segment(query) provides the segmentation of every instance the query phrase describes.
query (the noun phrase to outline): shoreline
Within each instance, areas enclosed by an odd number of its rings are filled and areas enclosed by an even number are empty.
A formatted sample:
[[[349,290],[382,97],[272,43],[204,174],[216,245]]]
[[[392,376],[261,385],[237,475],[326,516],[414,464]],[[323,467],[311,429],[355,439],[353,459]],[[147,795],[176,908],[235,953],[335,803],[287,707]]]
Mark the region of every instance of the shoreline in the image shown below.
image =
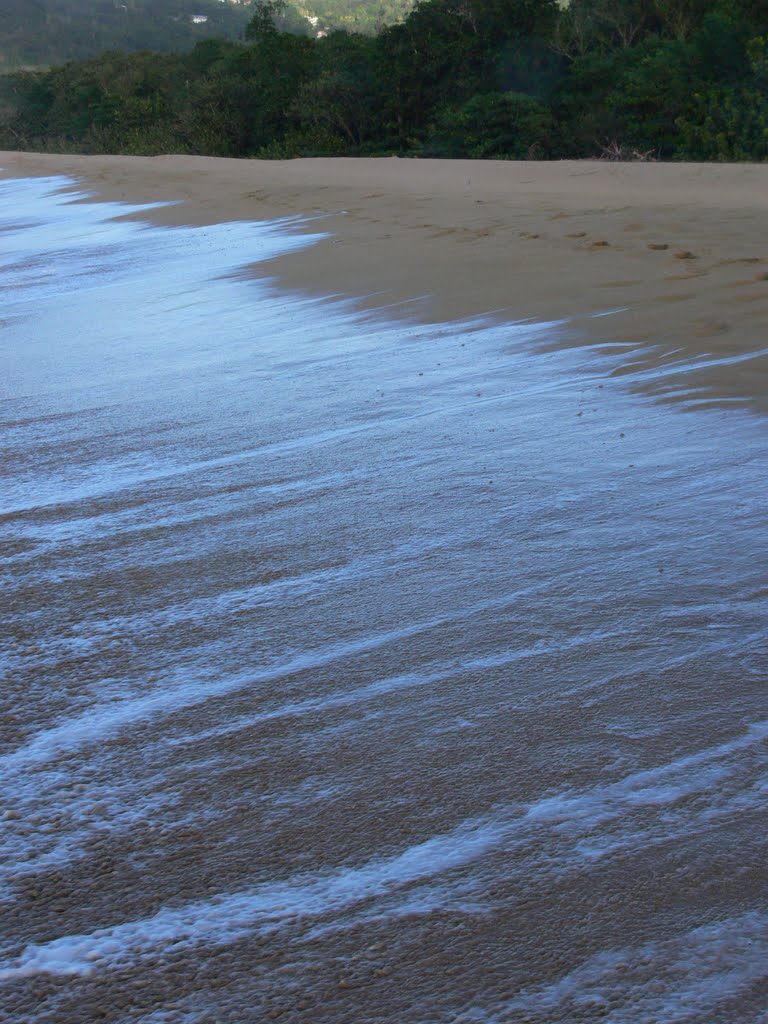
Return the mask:
[[[650,371],[643,389],[669,398],[695,390],[702,402],[741,404],[768,411],[768,355],[760,352],[768,335],[768,243],[764,240],[768,208],[768,165],[408,160],[396,158],[328,158],[274,161],[179,156],[143,157],[0,153],[2,177],[53,175],[73,176],[99,200],[136,203],[174,201],[178,204],[136,215],[155,223],[173,225],[305,216],[298,231],[326,231],[329,237],[310,247],[254,266],[253,273],[290,291],[351,299],[364,311],[386,307],[387,314],[436,323],[485,315],[514,320],[569,320],[557,343],[624,345],[630,369]],[[675,366],[673,386],[653,369]]]
[[[643,376],[612,377],[652,357],[614,343],[621,326],[647,327],[653,276],[636,274],[638,305],[627,314],[586,320],[601,281],[578,293],[576,275],[611,271],[610,245],[584,249],[564,214],[531,239],[520,234],[510,209],[543,217],[533,198],[483,192],[501,226],[467,241],[438,229],[444,215],[466,228],[471,206],[450,192],[425,199],[421,169],[395,169],[385,196],[370,184],[387,166],[360,167],[361,182],[323,188],[322,168],[285,168],[311,179],[303,198],[269,166],[258,189],[276,216],[328,196],[325,220],[229,221],[259,167],[206,164],[180,184],[118,161],[105,170],[105,189],[126,200],[187,193],[187,204],[151,210],[101,204],[63,176],[0,181],[5,354],[5,688],[0,770],[5,806],[1,973],[12,1018],[30,1024],[84,1024],[118,1015],[122,1024],[382,1024],[663,1020],[665,1007],[692,1006],[703,1020],[758,1020],[768,961],[768,914],[763,909],[768,845],[755,825],[765,812],[765,627],[768,599],[760,553],[768,544],[764,497],[766,419],[748,412],[683,415],[697,400],[666,406],[630,389],[691,385],[680,350]],[[499,297],[505,284],[516,308],[579,307],[585,320],[514,327],[502,318],[419,326],[414,319]],[[388,307],[369,297],[366,314],[323,293],[321,278],[364,290],[375,270],[405,296],[436,280],[433,301]],[[286,268],[267,278],[258,254],[287,253],[301,231],[334,222],[337,235],[267,266]],[[636,243],[637,227],[616,257],[655,267],[699,262]],[[701,276],[700,301],[728,294],[722,267]],[[598,200],[569,193],[581,223],[598,223]],[[210,226],[169,229],[149,223],[152,215],[181,223],[207,216]],[[614,230],[651,206],[602,213]],[[530,247],[549,267],[539,280],[523,257]],[[744,243],[739,211],[722,224]]]

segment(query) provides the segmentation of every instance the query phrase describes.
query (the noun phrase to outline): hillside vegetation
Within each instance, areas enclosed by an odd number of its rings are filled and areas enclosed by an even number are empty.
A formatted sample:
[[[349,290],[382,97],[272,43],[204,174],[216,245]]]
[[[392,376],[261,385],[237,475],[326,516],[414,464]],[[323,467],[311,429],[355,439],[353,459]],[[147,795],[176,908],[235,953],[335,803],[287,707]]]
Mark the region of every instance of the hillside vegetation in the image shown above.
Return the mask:
[[[341,29],[373,35],[387,25],[393,24],[404,19],[414,6],[416,0],[304,0],[296,0],[287,6],[306,16],[318,19],[318,26],[325,30]]]
[[[247,7],[210,0],[0,0],[0,68],[11,70],[20,67],[48,66],[69,60],[93,57],[109,49],[135,50],[148,49],[160,52],[190,50],[198,41],[213,37],[240,38],[251,15]],[[192,15],[203,15],[208,21],[193,23]]]
[[[390,25],[374,36],[336,31],[317,39],[285,31],[285,13],[276,2],[262,0],[254,5],[243,43],[208,38],[186,54],[110,54],[46,71],[15,73],[0,80],[0,146],[76,152],[189,153],[234,156],[288,157],[297,155],[387,153],[452,157],[545,158],[598,156],[706,160],[764,160],[768,155],[768,0],[574,0],[563,9],[553,0],[424,0],[399,24]]]
[[[197,42],[216,37],[240,40],[252,13],[250,0],[77,0],[0,0],[0,73],[21,68],[46,67],[70,60],[94,57],[108,50],[136,51],[146,49],[161,52],[183,52],[191,50]],[[298,0],[288,5],[277,21],[284,30],[310,35],[341,28],[371,34],[405,17],[414,4],[412,0]]]

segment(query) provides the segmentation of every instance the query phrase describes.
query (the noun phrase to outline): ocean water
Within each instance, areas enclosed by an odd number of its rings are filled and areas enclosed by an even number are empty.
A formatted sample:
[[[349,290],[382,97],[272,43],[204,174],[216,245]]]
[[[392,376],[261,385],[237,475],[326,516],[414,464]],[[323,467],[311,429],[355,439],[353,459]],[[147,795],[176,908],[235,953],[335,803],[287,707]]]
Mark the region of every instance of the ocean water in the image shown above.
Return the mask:
[[[168,229],[151,225],[148,208],[84,201],[65,178],[0,181],[2,660],[0,759],[0,1018],[32,1024],[107,1021],[123,1024],[250,1024],[254,1022],[556,1024],[560,1022],[763,1024],[768,1018],[768,731],[766,421],[743,410],[686,404],[684,365],[676,406],[637,395],[615,349],[556,347],[567,324],[475,321],[434,326],[287,293],[245,268],[318,239],[296,220]]]

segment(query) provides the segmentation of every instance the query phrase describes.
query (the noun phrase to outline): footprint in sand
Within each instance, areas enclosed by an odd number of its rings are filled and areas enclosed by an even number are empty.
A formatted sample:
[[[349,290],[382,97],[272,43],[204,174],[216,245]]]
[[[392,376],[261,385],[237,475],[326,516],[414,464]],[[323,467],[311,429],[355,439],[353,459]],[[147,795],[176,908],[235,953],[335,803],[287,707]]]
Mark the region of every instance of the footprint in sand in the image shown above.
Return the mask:
[[[725,333],[729,330],[729,325],[723,321],[703,319],[695,321],[692,325],[690,333],[697,337],[705,338],[712,337]]]
[[[649,250],[660,251],[664,251],[669,249],[668,243],[648,243],[647,247]]]
[[[565,235],[564,237],[569,238],[581,238],[586,237],[587,233],[586,231],[580,231],[578,232],[570,233]]]
[[[688,260],[697,258],[694,253],[687,250],[680,250],[673,254],[675,259],[682,260]]]
[[[753,278],[740,278],[727,282],[723,286],[729,289],[750,287],[754,282],[760,280],[760,276],[756,276]],[[768,273],[766,276],[768,280]]]
[[[708,275],[709,271],[706,269],[702,269],[694,270],[693,268],[687,272],[675,274],[668,274],[664,275],[664,280],[671,282],[687,281]]]

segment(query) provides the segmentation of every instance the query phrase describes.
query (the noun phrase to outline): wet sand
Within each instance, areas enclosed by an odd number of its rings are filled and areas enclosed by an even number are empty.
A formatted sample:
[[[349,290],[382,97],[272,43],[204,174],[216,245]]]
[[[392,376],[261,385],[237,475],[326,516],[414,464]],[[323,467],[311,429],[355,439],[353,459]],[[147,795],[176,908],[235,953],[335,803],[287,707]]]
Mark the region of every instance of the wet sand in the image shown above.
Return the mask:
[[[578,224],[624,224],[623,196],[599,199],[589,164],[567,229],[563,198],[510,197],[496,179],[540,165],[485,165],[487,201],[505,224],[494,259],[482,239],[429,238],[450,206],[450,179],[413,192],[417,164],[370,162],[370,174],[395,173],[388,194],[362,202],[364,163],[275,165],[23,157],[16,174],[103,167],[105,200],[200,198],[157,211],[68,200],[74,182],[0,181],[2,397],[0,654],[6,678],[0,693],[0,1016],[27,1024],[362,1024],[723,1024],[763,1024],[768,963],[766,630],[766,428],[748,316],[710,343],[695,333],[664,360],[624,337],[621,316],[591,317],[603,309],[598,273],[617,272],[605,246],[587,247]],[[691,233],[714,217],[718,176],[736,205],[762,168],[627,168],[641,185],[659,171],[683,183],[712,176],[685,216]],[[647,269],[703,261],[703,236],[680,232],[695,260],[624,240],[621,258]],[[716,208],[739,259],[760,259],[754,216],[735,205]],[[259,215],[324,214],[306,223],[236,221],[245,190],[267,192]],[[390,224],[391,265],[370,232],[373,208]],[[550,224],[548,237],[524,238],[509,211]],[[710,263],[710,288],[722,301],[734,266]],[[685,334],[684,300],[662,304],[669,330]],[[643,208],[655,224],[683,216],[671,200]],[[596,168],[606,190],[626,191],[624,168]],[[553,253],[546,288],[522,255]],[[636,283],[631,325],[647,315]],[[479,216],[462,194],[454,218]],[[509,319],[570,316],[568,321],[509,323]],[[760,264],[739,264],[756,289]],[[757,301],[727,307],[761,317]],[[701,283],[691,303],[714,303]],[[348,182],[322,186],[335,167]],[[713,359],[706,389],[693,387]]]
[[[274,275],[280,286],[322,296],[343,293],[370,307],[394,304],[391,313],[438,321],[498,311],[514,318],[575,318],[570,332],[557,343],[626,344],[631,367],[669,365],[669,375],[661,380],[654,372],[646,388],[672,400],[680,397],[768,407],[768,242],[768,167],[759,165],[652,164],[429,161],[392,159],[321,159],[271,162],[182,157],[88,157],[1,153],[6,175],[63,173],[77,176],[101,198],[136,202],[169,201],[180,204],[152,215],[158,224],[205,224],[228,220],[311,214],[321,219],[308,227],[329,232],[325,242],[258,267],[258,273]],[[603,323],[589,317],[617,308],[624,310]]]

